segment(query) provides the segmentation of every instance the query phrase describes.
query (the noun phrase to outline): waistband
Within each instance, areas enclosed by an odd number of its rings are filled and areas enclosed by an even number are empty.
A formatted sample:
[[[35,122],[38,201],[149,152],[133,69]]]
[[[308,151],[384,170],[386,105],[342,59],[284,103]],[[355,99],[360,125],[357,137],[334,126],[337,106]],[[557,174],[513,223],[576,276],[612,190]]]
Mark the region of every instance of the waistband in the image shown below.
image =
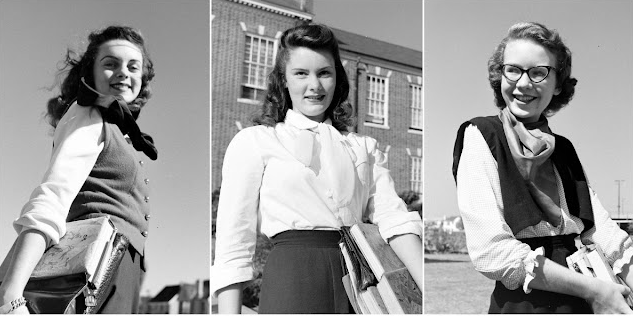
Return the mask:
[[[555,248],[564,248],[575,247],[574,239],[579,235],[577,234],[571,234],[567,235],[547,236],[542,237],[524,238],[518,240],[527,244],[534,250],[537,248],[542,246],[546,248],[552,247]]]
[[[272,237],[271,239],[275,247],[282,246],[326,247],[329,248],[338,248],[342,236],[338,230],[333,231],[313,230],[289,230],[280,233]]]

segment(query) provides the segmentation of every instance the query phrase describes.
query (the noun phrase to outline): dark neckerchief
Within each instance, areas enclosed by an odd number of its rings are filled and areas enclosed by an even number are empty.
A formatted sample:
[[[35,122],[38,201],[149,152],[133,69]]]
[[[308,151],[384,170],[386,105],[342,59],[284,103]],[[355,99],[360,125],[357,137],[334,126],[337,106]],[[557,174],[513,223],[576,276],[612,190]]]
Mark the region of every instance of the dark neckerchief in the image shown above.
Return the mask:
[[[110,96],[98,95],[82,80],[83,84],[80,85],[77,98],[77,103],[81,106],[96,106],[100,111],[104,120],[110,123],[116,124],[124,135],[127,134],[132,142],[133,147],[138,151],[142,151],[152,160],[157,160],[157,150],[151,136],[142,132],[136,122],[136,117],[132,113],[124,100]]]

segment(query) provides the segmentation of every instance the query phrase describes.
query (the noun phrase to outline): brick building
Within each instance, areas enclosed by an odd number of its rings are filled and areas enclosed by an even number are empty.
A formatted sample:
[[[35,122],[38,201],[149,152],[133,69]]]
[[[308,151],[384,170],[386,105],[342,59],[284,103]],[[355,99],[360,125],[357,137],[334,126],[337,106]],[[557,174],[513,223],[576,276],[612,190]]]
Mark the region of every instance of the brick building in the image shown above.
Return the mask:
[[[222,162],[226,148],[233,137],[240,129],[251,125],[250,118],[258,109],[266,88],[266,76],[273,66],[279,38],[284,30],[299,24],[311,21],[314,17],[312,0],[214,0],[212,8],[212,189],[220,188]],[[349,100],[357,112],[357,124],[352,130],[376,138],[389,157],[389,167],[398,192],[413,190],[421,194],[422,190],[422,52],[332,28],[340,43],[341,54],[350,82]],[[412,36],[421,36],[421,30],[410,30]]]

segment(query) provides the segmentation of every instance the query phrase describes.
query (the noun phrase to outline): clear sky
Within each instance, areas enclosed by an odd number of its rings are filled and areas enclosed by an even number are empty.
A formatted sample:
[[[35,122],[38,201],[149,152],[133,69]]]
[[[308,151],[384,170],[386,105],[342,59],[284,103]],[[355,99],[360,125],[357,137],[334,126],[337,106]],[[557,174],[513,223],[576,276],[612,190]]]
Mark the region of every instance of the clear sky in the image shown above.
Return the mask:
[[[424,214],[427,219],[436,219],[446,215],[458,215],[454,182],[451,174],[452,152],[457,130],[461,123],[475,116],[496,115],[498,111],[493,102],[493,93],[487,81],[487,61],[496,46],[504,38],[511,24],[522,21],[536,21],[558,30],[573,54],[572,76],[578,79],[575,96],[569,105],[549,120],[553,131],[569,138],[575,146],[591,185],[612,215],[617,216],[618,188],[614,180],[626,180],[621,192],[624,202],[624,211],[631,217],[633,212],[633,123],[633,105],[631,100],[633,65],[633,2],[624,0],[595,1],[591,0],[530,1],[464,0],[425,0],[424,67],[425,145],[424,149],[425,169]]]
[[[421,51],[422,47],[422,38],[421,34],[422,24],[422,12],[423,4],[422,0],[314,0],[315,22],[323,23],[340,29]]]
[[[56,91],[45,90],[54,83],[55,74],[67,48],[82,51],[86,48],[88,32],[113,24],[122,24],[139,28],[144,35],[157,73],[152,84],[154,95],[141,114],[139,125],[143,131],[153,136],[158,150],[158,161],[148,163],[151,189],[151,210],[150,233],[146,249],[147,272],[142,293],[154,295],[165,286],[209,278],[209,9],[208,1],[192,0],[167,1],[163,0],[108,1],[64,0],[46,1],[24,0],[0,0],[0,257],[4,258],[16,236],[10,222],[16,218],[31,192],[41,179],[49,160],[52,142],[52,129],[43,118],[46,102]]]

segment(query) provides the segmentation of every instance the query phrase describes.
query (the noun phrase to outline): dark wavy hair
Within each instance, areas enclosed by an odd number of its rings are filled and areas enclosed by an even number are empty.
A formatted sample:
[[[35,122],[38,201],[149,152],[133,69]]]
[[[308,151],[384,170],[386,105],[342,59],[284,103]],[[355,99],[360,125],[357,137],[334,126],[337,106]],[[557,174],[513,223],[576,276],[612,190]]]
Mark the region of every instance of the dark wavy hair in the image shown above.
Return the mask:
[[[60,95],[49,100],[47,104],[47,116],[51,125],[55,127],[69,106],[77,97],[78,91],[81,84],[81,78],[84,77],[87,84],[94,88],[94,63],[100,47],[102,44],[111,40],[126,40],[137,46],[141,50],[143,58],[143,68],[141,89],[137,98],[130,103],[130,109],[136,118],[141,109],[147,102],[151,96],[151,91],[150,82],[153,78],[155,74],[153,64],[146,48],[144,39],[140,32],[133,28],[125,26],[110,26],[104,29],[95,31],[88,36],[89,43],[84,55],[79,55],[68,48],[65,59],[58,75],[59,76],[66,74],[60,85]]]
[[[319,24],[306,24],[287,29],[281,36],[279,49],[273,70],[268,76],[267,93],[260,112],[252,119],[254,124],[272,126],[279,122],[284,121],[287,110],[293,106],[288,90],[285,86],[286,81],[285,76],[286,65],[292,50],[298,47],[303,47],[315,50],[324,50],[331,53],[334,60],[336,76],[336,84],[334,94],[330,105],[325,112],[325,117],[332,119],[332,125],[340,131],[347,131],[347,128],[354,125],[353,109],[347,100],[349,91],[349,84],[347,75],[341,61],[337,40],[334,34],[327,26]]]
[[[502,110],[506,105],[501,92],[502,68],[504,61],[504,53],[507,43],[513,40],[524,39],[530,40],[544,47],[556,56],[556,86],[560,91],[559,95],[554,95],[550,103],[543,112],[547,116],[551,116],[570,102],[574,94],[577,79],[571,77],[572,60],[571,56],[571,52],[565,44],[556,30],[551,30],[542,24],[533,22],[521,22],[511,26],[506,37],[500,43],[495,50],[488,62],[489,82],[494,92],[496,106]]]

